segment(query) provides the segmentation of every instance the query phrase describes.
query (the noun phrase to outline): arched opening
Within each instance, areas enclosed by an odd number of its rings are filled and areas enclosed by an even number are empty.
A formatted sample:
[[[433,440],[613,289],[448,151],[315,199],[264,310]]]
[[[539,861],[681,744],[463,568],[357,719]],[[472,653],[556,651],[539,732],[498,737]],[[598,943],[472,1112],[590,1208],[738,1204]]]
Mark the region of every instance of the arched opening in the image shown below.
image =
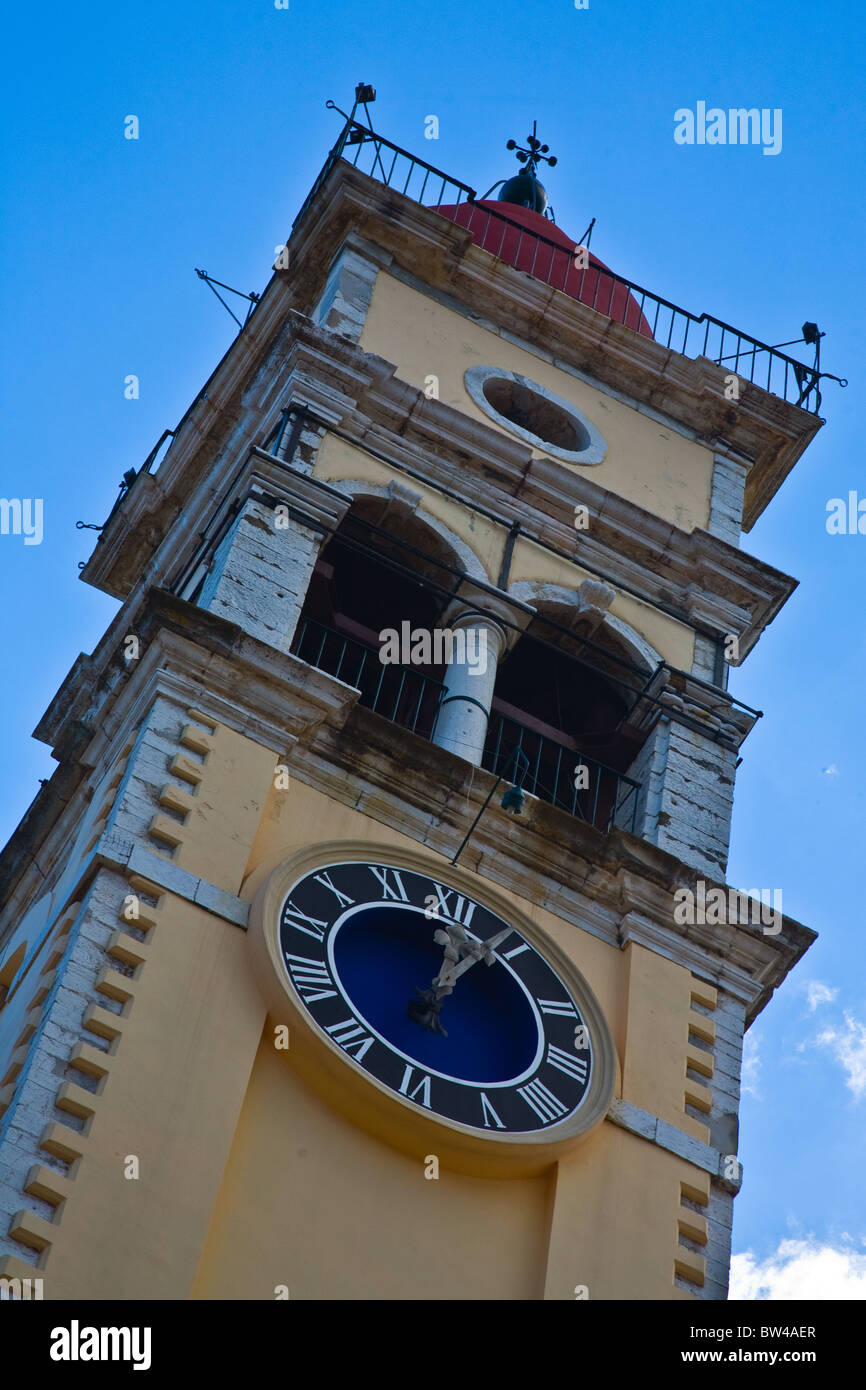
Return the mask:
[[[507,771],[515,748],[521,748],[529,763],[523,788],[603,830],[614,824],[632,828],[637,810],[637,784],[626,775],[646,735],[629,721],[644,682],[638,669],[625,656],[617,636],[599,627],[588,636],[588,620],[562,605],[540,604],[536,618],[501,665],[498,673],[482,765],[498,773]]]
[[[454,688],[449,644],[436,645],[436,636],[446,631],[444,616],[458,596],[464,603],[468,568],[479,563],[459,538],[441,534],[404,500],[384,492],[380,495],[359,494],[317,560],[292,644],[294,655],[360,691],[360,704],[411,731],[451,746],[442,733],[440,707]],[[487,769],[508,778],[516,747],[528,760],[524,789],[604,831],[614,825],[636,830],[640,784],[627,774],[646,738],[646,690],[653,667],[633,651],[613,627],[601,626],[599,610],[582,606],[578,596],[564,590],[549,598],[526,592],[535,613],[524,632],[499,659],[489,718],[479,731],[476,758]]]
[[[358,496],[316,563],[292,646],[296,656],[361,690],[361,704],[428,738],[432,734],[446,670],[441,648],[428,636],[441,626],[441,615],[460,582],[460,561],[455,551],[405,504],[395,503],[392,497]],[[381,636],[390,631],[398,636],[399,659],[393,660],[395,647]],[[426,646],[419,634],[428,634]]]

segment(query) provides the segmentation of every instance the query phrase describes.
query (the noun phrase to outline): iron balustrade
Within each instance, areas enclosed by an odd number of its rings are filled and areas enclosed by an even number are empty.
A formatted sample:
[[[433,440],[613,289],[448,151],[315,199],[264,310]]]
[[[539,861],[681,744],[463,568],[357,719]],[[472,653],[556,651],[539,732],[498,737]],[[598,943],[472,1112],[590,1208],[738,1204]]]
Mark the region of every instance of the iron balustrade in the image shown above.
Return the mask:
[[[530,761],[523,789],[606,832],[613,824],[636,833],[639,782],[505,716],[491,715],[481,766],[497,775],[505,772],[518,747]],[[290,650],[302,661],[360,690],[360,705],[431,741],[438,709],[446,689],[444,684],[410,667],[380,661],[378,650],[308,617],[300,623]],[[576,787],[575,768],[582,765],[587,771],[587,788]]]
[[[599,264],[580,266],[578,277],[573,251],[538,232],[533,232],[479,196],[473,188],[405,150],[346,115],[331,101],[325,104],[346,118],[344,126],[292,224],[297,225],[336,164],[342,161],[361,168],[361,154],[371,167],[361,171],[421,204],[425,198],[436,199],[425,204],[463,227],[471,217],[473,234],[492,255],[501,255],[508,236],[510,263],[530,274],[539,273],[553,288],[568,289],[569,295],[633,331],[644,331],[668,348],[691,358],[703,356],[774,395],[817,414],[821,405],[820,381],[825,377],[846,388],[847,380],[820,369],[820,336],[807,340],[816,344],[815,363],[810,366],[708,314],[697,316]],[[137,474],[149,472],[164,440],[177,434],[204,392],[195,398],[175,430],[166,430]],[[247,295],[250,305],[241,334],[257,310],[262,298]],[[490,226],[500,227],[499,242],[487,244]],[[120,497],[112,510],[109,521],[124,498]],[[482,214],[484,234],[480,235]]]
[[[702,355],[736,376],[815,414],[821,406],[820,380],[826,376],[844,386],[848,381],[820,370],[817,349],[815,365],[809,366],[710,315],[696,315],[599,265],[576,268],[574,253],[559,242],[527,229],[506,213],[482,200],[473,188],[405,150],[344,113],[330,101],[327,106],[345,117],[345,125],[295,220],[296,225],[334,166],[342,160],[415,201],[439,211],[446,206],[450,220],[465,226],[469,204],[474,236],[480,231],[479,214],[486,218],[480,242],[490,251],[486,233],[493,224],[501,227],[499,251],[510,236],[509,262],[535,274],[539,253],[545,258],[544,279],[555,288],[564,289],[595,310],[636,332],[644,322],[655,341],[692,359]]]
[[[493,714],[490,719],[481,765],[498,776],[513,759],[515,747],[523,752],[529,763],[523,782],[523,789],[606,833],[614,825],[636,833],[636,827],[640,782],[588,757],[570,744],[561,743],[537,732],[506,716]],[[585,776],[581,777],[579,787],[576,773],[579,768],[585,769]]]
[[[300,659],[359,690],[361,704],[402,727],[429,739],[445,688],[443,684],[410,667],[380,661],[378,650],[311,619],[302,620],[290,649]]]

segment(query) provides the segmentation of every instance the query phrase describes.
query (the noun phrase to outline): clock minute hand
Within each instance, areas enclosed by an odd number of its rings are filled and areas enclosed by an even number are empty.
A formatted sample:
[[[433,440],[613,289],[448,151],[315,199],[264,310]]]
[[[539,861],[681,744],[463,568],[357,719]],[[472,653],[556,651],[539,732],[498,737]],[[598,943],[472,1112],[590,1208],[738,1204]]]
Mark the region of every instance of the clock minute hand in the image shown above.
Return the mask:
[[[443,966],[432,982],[433,990],[450,994],[457,979],[482,958],[488,966],[494,963],[494,950],[512,933],[509,927],[482,941],[475,941],[468,937],[461,926],[454,924],[444,929],[438,929],[434,934],[434,940],[445,947]]]
[[[416,988],[417,999],[408,1001],[408,1018],[430,1031],[447,1037],[447,1031],[441,1026],[440,1015],[444,998],[452,992],[457,979],[482,958],[489,966],[494,963],[494,949],[511,934],[511,928],[506,928],[484,941],[475,941],[468,937],[463,927],[455,922],[435,931],[434,940],[445,948],[442,968],[429,989]]]

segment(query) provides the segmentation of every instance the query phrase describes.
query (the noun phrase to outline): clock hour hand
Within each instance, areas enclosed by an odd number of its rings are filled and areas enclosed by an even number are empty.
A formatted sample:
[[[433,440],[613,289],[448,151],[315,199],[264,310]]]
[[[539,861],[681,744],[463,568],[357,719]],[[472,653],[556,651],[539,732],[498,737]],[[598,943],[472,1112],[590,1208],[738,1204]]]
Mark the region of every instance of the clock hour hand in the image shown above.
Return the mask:
[[[434,988],[450,993],[456,980],[482,958],[488,966],[494,964],[494,951],[510,933],[510,927],[483,941],[477,941],[470,938],[460,924],[451,924],[445,928],[436,929],[433,940],[444,947],[444,956],[442,969],[432,983]]]
[[[494,963],[494,951],[511,933],[512,928],[506,928],[484,941],[477,941],[469,937],[460,923],[451,923],[434,931],[434,941],[444,947],[443,965],[429,989],[416,988],[418,999],[409,1001],[408,1010],[410,1018],[428,1030],[447,1036],[439,1017],[445,997],[452,992],[457,979],[481,959],[489,966]]]

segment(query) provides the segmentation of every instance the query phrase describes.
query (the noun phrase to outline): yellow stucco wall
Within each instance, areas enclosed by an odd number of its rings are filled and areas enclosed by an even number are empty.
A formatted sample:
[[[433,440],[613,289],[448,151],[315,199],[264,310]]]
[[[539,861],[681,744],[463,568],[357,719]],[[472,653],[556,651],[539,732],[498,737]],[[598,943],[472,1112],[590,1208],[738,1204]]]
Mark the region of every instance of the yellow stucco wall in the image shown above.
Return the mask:
[[[161,893],[124,1012],[98,1090],[82,1097],[92,1107],[82,1129],[52,1128],[81,1155],[69,1173],[41,1262],[48,1299],[238,1298],[271,1300],[282,1284],[293,1298],[571,1299],[576,1285],[587,1285],[591,1298],[673,1298],[681,1188],[704,1191],[707,1175],[605,1119],[576,1149],[535,1177],[475,1177],[442,1163],[438,1181],[424,1178],[424,1153],[406,1155],[351,1122],[295,1073],[291,1051],[279,1053],[254,969],[249,933],[167,891]],[[235,890],[250,901],[275,867],[297,849],[339,839],[420,851],[415,842],[292,777],[287,791],[273,788],[273,753],[217,725],[210,740],[203,795],[185,827],[182,852],[187,865],[205,865],[212,843],[232,847],[224,868],[234,883],[242,850],[247,866]],[[686,969],[636,945],[621,950],[564,921],[538,902],[500,889],[582,972],[605,1014],[618,1057],[618,1094],[698,1137],[694,1122],[683,1112],[691,976]],[[430,853],[431,870],[447,881],[447,859]],[[140,1173],[131,1181],[125,1168],[133,1155]]]
[[[492,427],[509,433],[478,408],[466,389],[463,375],[470,366],[495,366],[524,375],[580,409],[597,427],[609,446],[604,462],[596,466],[560,465],[588,472],[594,482],[635,502],[686,531],[707,525],[714,462],[711,451],[593,386],[383,272],[379,272],[359,345],[395,364],[399,377],[422,390],[429,375],[438,378],[439,400]]]
[[[192,1285],[226,1160],[229,1156],[263,1022],[265,1009],[247,970],[244,932],[188,903],[166,894],[160,922],[153,935],[131,1007],[119,1023],[121,1038],[107,1063],[109,1076],[93,1102],[95,1112],[81,1141],[83,1149],[46,1265],[46,1293],[50,1298],[105,1299],[186,1298]],[[128,1156],[139,1160],[139,1178],[126,1177]]]
[[[616,590],[609,611],[611,615],[620,619],[646,640],[661,657],[680,669],[691,670],[694,652],[694,629],[631,595]],[[515,546],[510,579],[510,586],[522,581],[549,584],[574,589],[587,578],[598,578],[575,562],[571,562],[522,537]]]
[[[550,1176],[497,1183],[441,1169],[439,1179],[425,1179],[424,1154],[415,1161],[374,1139],[329,1108],[295,1078],[264,1035],[219,1195],[193,1298],[274,1299],[276,1285],[287,1285],[291,1299],[531,1299],[543,1296]]]
[[[689,1165],[606,1122],[574,1152],[539,1178],[482,1179],[441,1168],[439,1181],[425,1179],[423,1158],[400,1154],[344,1119],[293,1075],[289,1053],[276,1054],[269,1025],[263,1034],[193,1291],[196,1298],[273,1298],[276,1285],[287,1285],[292,1298],[573,1298],[575,1284],[587,1285],[593,1298],[663,1298],[676,1296],[673,1277],[681,1180],[685,1174],[698,1189],[705,1178]],[[626,1058],[629,1099],[692,1132],[683,1106],[690,972],[637,946],[621,952],[519,896],[504,893],[577,962],[604,1009],[620,1059]],[[288,793],[271,795],[253,847],[243,896],[252,897],[273,869],[295,849],[325,840],[362,838],[375,845],[415,847],[413,842],[302,784],[293,784]],[[656,982],[652,992],[641,988],[646,975]]]

